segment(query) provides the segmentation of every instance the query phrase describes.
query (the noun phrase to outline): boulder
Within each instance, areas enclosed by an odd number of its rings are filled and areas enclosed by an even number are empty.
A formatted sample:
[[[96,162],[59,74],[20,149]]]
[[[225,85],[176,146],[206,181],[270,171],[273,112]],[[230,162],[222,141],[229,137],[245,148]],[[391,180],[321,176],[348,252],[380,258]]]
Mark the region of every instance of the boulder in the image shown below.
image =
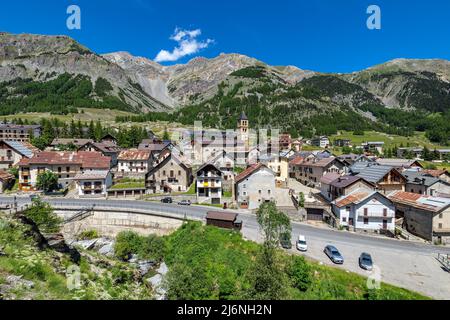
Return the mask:
[[[28,289],[30,289],[34,288],[34,282],[32,281],[22,279],[22,276],[19,276],[11,275],[7,277],[6,278],[6,282],[13,287],[20,287],[18,286],[24,287]]]
[[[153,261],[139,261],[137,264],[139,271],[141,275],[141,276],[145,276],[155,264]]]
[[[74,246],[79,247],[85,250],[92,250],[97,242],[98,239],[94,239],[90,240],[86,240],[76,241],[71,244]]]
[[[161,263],[160,267],[155,271],[163,276],[167,274],[168,270],[168,269],[167,265],[163,262],[164,263]]]
[[[108,257],[110,257],[114,256],[114,243],[112,242],[113,243],[106,244],[101,247],[98,251],[99,253]]]

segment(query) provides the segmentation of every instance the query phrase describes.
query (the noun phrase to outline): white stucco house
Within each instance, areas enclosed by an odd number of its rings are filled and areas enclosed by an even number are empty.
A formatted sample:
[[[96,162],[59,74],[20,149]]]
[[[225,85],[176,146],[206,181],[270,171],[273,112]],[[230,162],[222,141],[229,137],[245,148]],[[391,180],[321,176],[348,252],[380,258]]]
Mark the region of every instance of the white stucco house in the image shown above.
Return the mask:
[[[344,227],[348,227],[349,230],[369,231],[376,232],[395,231],[395,207],[393,202],[385,196],[377,191],[373,191],[365,189],[356,189],[356,190],[347,195],[341,197],[332,202],[332,210],[333,212],[339,220],[339,224]]]
[[[78,197],[106,197],[108,188],[112,185],[112,176],[110,170],[99,170],[97,171],[91,171],[81,172],[77,174],[74,178],[76,185],[76,189]]]
[[[261,163],[257,163],[249,167],[235,178],[235,195],[237,203],[240,208],[253,210],[258,208],[262,203],[267,202],[274,201],[275,183],[276,176],[273,171]]]

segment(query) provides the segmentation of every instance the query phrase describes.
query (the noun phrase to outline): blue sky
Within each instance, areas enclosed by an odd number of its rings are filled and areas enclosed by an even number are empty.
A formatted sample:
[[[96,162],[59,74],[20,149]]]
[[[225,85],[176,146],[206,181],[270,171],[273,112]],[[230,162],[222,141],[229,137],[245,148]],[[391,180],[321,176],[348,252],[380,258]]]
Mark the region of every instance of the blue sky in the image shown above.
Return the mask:
[[[170,53],[179,44],[171,38],[177,30],[201,30],[201,34],[184,40],[195,40],[197,44],[203,44],[203,49],[192,55],[181,57],[176,61],[167,61],[162,64],[184,63],[196,56],[213,57],[221,53],[239,53],[251,56],[273,65],[295,65],[301,68],[324,72],[349,72],[362,69],[395,58],[439,58],[450,59],[450,1],[440,0],[415,1],[409,0],[286,0],[271,1],[241,0],[216,1],[212,0],[171,1],[165,0],[16,0],[3,0],[0,12],[0,30],[15,33],[62,34],[69,35],[96,52],[128,51],[133,54],[154,59],[162,49]],[[367,7],[373,4],[379,5],[382,15],[382,30],[370,30],[366,27]],[[81,8],[81,30],[68,30],[66,26],[66,8],[74,3]]]

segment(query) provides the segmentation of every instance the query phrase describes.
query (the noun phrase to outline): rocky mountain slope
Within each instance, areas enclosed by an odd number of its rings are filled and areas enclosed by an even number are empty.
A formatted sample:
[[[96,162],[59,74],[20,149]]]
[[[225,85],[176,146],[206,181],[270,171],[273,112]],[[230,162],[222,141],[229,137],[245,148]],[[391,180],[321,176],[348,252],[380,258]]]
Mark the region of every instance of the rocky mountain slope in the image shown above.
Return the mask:
[[[271,69],[278,73],[283,79],[290,83],[295,83],[306,77],[313,75],[315,73],[308,71],[304,71],[294,66],[280,67],[271,67],[262,62],[244,55],[236,54],[222,54],[215,58],[211,59],[200,57],[194,58],[186,64],[181,64],[170,66],[163,66],[146,58],[133,56],[126,52],[117,52],[103,55],[107,60],[120,66],[130,74],[130,76],[135,76],[140,84],[148,94],[170,106],[181,106],[189,104],[193,102],[201,102],[204,98],[213,96],[217,91],[217,86],[229,76],[232,72],[251,66],[263,66]]]
[[[9,87],[4,87],[12,96],[18,88],[13,82],[17,80],[23,80],[27,82],[42,83],[57,79],[61,75],[69,74],[78,79],[88,79],[94,87],[98,79],[102,79],[106,90],[102,95],[92,90],[84,97],[93,102],[103,101],[106,96],[115,98],[117,105],[122,104],[137,111],[151,111],[167,109],[164,105],[149,95],[137,84],[137,80],[128,74],[121,68],[89,50],[72,39],[65,36],[47,36],[23,34],[16,35],[1,32],[0,37],[0,79],[2,83],[9,83]],[[8,104],[7,97],[2,103]],[[25,94],[19,90],[18,95]]]

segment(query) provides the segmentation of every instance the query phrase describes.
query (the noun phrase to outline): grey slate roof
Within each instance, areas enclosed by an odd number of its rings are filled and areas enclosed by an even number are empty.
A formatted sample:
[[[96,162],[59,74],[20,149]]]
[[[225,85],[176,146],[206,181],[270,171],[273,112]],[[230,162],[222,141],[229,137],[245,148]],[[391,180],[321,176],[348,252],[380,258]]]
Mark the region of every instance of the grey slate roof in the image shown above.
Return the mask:
[[[370,182],[375,183],[376,183],[381,180],[384,176],[390,172],[393,168],[389,166],[375,165],[368,165],[370,166],[362,167],[359,169],[359,173],[356,175]]]
[[[440,179],[429,175],[425,175],[421,172],[405,171],[403,174],[407,180],[408,184],[418,184],[422,185],[422,184],[428,187],[431,186],[437,182],[441,180]]]

